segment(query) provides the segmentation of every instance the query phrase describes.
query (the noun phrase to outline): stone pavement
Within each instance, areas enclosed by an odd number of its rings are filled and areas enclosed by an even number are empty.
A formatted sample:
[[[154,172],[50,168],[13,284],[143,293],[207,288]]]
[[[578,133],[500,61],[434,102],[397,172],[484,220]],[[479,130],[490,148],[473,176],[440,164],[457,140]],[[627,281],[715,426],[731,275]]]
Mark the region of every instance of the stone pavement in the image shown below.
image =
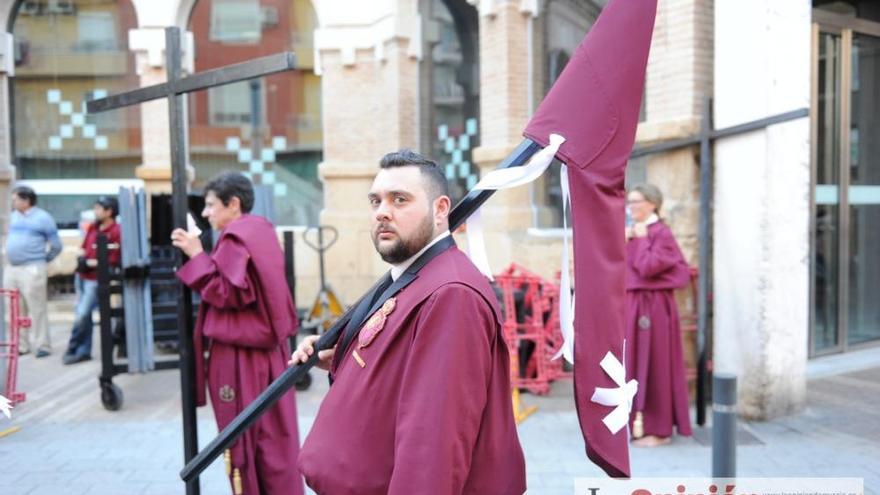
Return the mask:
[[[178,494],[185,492],[177,474],[182,466],[182,449],[178,372],[169,370],[141,375],[121,375],[114,379],[125,394],[122,410],[113,413],[102,409],[97,380],[99,360],[66,367],[59,363],[71,322],[56,319],[51,327],[55,354],[39,361],[31,355],[23,357],[20,364],[20,388],[28,393],[27,401],[14,409],[12,423],[0,416],[0,435],[14,426],[21,429],[0,437],[0,495],[39,494]],[[738,448],[738,475],[762,477],[864,477],[866,493],[879,493],[880,476],[880,347],[812,362],[807,408],[799,414],[769,422],[742,424],[743,436],[751,440]],[[573,405],[570,382],[558,382],[547,398],[523,394],[523,402],[540,408],[518,428],[526,456],[530,494],[572,494],[574,476],[602,476],[586,459]],[[676,438],[671,445],[652,449],[631,449],[633,476],[708,476],[711,468],[711,449],[694,438]],[[322,371],[314,372],[313,387],[298,396],[301,435],[307,433],[327,386]],[[221,462],[215,462],[201,478],[202,494],[229,494]],[[199,409],[199,441],[203,446],[217,433],[210,409]],[[709,436],[698,428],[696,438]]]

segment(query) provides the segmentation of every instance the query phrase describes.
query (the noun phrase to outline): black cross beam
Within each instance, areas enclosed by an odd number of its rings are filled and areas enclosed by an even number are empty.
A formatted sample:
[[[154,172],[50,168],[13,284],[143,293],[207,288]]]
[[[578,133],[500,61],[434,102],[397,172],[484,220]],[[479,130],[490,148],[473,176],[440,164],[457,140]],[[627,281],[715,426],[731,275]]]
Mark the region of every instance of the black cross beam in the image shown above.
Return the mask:
[[[712,143],[718,139],[760,130],[770,126],[809,116],[809,108],[803,108],[721,129],[713,129],[712,108],[712,99],[707,97],[703,101],[700,132],[696,135],[657,143],[633,149],[630,158],[636,158],[700,144],[700,201],[698,237],[699,241],[698,316],[697,335],[696,417],[698,426],[705,426],[707,396],[709,389],[709,354],[712,346],[712,334],[709,330],[710,311],[711,252],[712,242],[711,223],[713,175],[714,167],[713,162]]]
[[[127,107],[162,98],[168,98],[172,178],[172,207],[173,223],[176,228],[186,228],[187,200],[187,180],[186,165],[188,153],[187,144],[184,94],[289,70],[295,69],[295,55],[290,52],[283,52],[181,78],[181,28],[170,27],[165,29],[167,82],[86,102],[88,114]],[[187,463],[198,453],[194,374],[192,304],[191,290],[180,283],[178,319],[184,442],[184,456]],[[186,482],[186,495],[199,495],[198,477]],[[179,251],[176,261],[178,268],[186,259]]]

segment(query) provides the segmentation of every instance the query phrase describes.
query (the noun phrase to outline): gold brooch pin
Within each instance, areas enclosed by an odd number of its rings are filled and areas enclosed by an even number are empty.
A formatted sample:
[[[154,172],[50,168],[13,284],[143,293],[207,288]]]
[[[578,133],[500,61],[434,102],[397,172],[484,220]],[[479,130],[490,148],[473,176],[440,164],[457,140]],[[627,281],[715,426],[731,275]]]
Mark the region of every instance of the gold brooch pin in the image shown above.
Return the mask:
[[[362,368],[363,368],[367,365],[358,353],[356,349],[354,349],[352,355],[355,360],[360,366]]]

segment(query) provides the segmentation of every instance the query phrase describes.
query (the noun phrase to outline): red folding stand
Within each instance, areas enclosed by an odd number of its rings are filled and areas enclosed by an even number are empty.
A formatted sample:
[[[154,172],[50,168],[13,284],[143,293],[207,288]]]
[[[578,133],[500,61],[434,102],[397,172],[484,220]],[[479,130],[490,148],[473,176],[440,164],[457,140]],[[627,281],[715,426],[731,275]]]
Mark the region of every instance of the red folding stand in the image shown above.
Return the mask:
[[[546,395],[550,390],[550,382],[557,379],[570,376],[564,369],[563,359],[551,360],[562,344],[558,309],[559,285],[545,280],[513,262],[504,272],[494,277],[502,292],[503,304],[503,332],[509,350],[511,361],[511,380],[513,389],[525,389],[535,394]],[[520,349],[523,343],[534,343],[534,349],[525,364],[520,362]],[[515,292],[522,292],[522,304],[525,310],[518,322]],[[526,373],[520,374],[521,366],[525,366]]]
[[[21,316],[20,307],[20,291],[11,289],[0,289],[0,293],[4,298],[9,297],[9,310],[9,341],[0,341],[0,359],[4,358],[8,359],[6,375],[6,389],[3,394],[14,405],[25,401],[26,393],[16,391],[16,385],[20,329],[30,327],[31,323],[30,318]]]

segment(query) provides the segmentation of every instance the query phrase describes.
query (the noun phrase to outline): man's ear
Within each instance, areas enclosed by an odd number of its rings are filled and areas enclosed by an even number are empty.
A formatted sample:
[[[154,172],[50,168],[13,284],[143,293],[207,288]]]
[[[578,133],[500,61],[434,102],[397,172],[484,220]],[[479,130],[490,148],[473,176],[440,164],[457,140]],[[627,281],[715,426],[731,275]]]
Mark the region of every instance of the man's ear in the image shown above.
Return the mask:
[[[237,209],[241,212],[241,204],[240,199],[236,196],[232,196],[229,201],[229,203],[228,207],[233,209]]]
[[[447,220],[451,209],[451,201],[449,197],[445,195],[442,195],[434,200],[434,210],[435,220],[439,221],[443,221]]]

